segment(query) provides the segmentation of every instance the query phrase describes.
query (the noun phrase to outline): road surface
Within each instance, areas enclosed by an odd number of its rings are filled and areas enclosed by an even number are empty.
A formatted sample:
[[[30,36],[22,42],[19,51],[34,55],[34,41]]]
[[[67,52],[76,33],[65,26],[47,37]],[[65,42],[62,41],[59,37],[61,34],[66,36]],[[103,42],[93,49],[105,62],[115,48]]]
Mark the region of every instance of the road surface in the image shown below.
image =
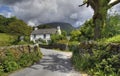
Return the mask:
[[[45,49],[41,48],[41,52],[43,53],[43,57],[40,61],[29,67],[16,72],[8,76],[83,76],[81,75],[73,69],[70,59],[72,54],[71,52],[63,52],[47,49]]]

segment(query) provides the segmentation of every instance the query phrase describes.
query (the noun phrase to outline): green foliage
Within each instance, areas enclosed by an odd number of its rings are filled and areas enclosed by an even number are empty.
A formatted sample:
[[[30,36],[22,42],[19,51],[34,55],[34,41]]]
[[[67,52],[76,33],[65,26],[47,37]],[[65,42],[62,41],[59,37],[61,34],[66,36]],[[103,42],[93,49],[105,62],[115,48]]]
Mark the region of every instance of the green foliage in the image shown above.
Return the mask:
[[[120,28],[120,20],[119,22],[120,18],[120,15],[115,14],[114,16],[109,16],[108,14],[107,23],[106,21],[106,26],[103,27],[102,32],[102,38],[107,38],[120,34],[120,30],[119,32]]]
[[[100,39],[98,42],[98,43],[103,44],[116,43],[120,43],[120,35],[118,35],[108,38]]]
[[[120,33],[120,15],[114,14],[116,15],[110,16],[108,16],[106,23],[106,25],[102,27],[101,31],[101,35],[102,37],[100,38],[107,38],[112,37],[116,35],[119,35]],[[94,21],[92,20],[88,20],[90,21],[86,21],[80,28],[80,30],[81,34],[79,38],[78,36],[79,40],[79,41],[92,40],[94,39],[94,26],[92,22]]]
[[[92,40],[93,40],[94,32],[94,31],[93,27],[94,29],[93,24],[92,22],[94,21],[90,20],[88,21],[86,21],[85,24],[80,27],[80,30],[81,34],[79,38],[79,41]]]
[[[30,35],[32,28],[28,26],[27,25],[26,23],[21,20],[16,20],[16,21],[9,23],[8,27],[9,29],[8,30],[10,34],[14,34],[19,36]]]
[[[78,30],[73,30],[70,34],[71,36],[70,41],[79,41],[79,36],[80,38],[81,32]]]
[[[18,69],[19,68],[19,64],[18,66],[17,62],[13,61],[8,61],[7,60],[3,63],[4,69],[5,72],[10,72]]]
[[[106,43],[120,43],[120,35],[116,35],[118,36],[114,36],[110,38],[106,39],[105,40]]]
[[[4,33],[0,33],[0,46],[4,46],[15,45],[28,44],[32,44],[32,42],[30,42],[30,38],[29,40],[30,37],[29,36],[25,36],[24,40],[22,41],[19,40],[18,36]]]
[[[0,15],[0,33],[7,33],[17,35],[21,35],[19,36],[23,35],[21,36],[26,35],[30,35],[30,34],[32,30],[33,29],[24,22],[25,21],[20,20],[15,17],[7,18]]]
[[[6,57],[4,58],[3,63],[4,71],[7,72],[13,71],[19,68],[19,66],[16,61],[15,56],[13,55],[14,54],[9,51],[9,50],[7,51],[6,52]]]
[[[61,33],[63,36],[67,36],[67,32],[62,30],[61,32],[63,33]]]
[[[54,34],[51,36],[51,44],[56,43],[62,41],[66,41],[67,40],[66,36],[62,35]]]
[[[0,37],[1,35],[0,40],[0,46],[6,46],[14,44],[17,44],[18,41],[19,43],[18,36],[29,36],[32,30],[32,27],[28,26],[24,21],[20,20],[15,17],[7,18],[3,16],[0,15]],[[28,38],[25,38],[25,42],[29,42]]]
[[[72,61],[75,67],[76,68],[81,71],[85,71],[91,75],[94,76],[119,76],[120,74],[120,68],[119,70],[120,66],[120,58],[119,60],[120,56],[120,53],[113,54],[109,48],[108,50],[108,46],[103,46],[106,48],[101,48],[101,46],[97,46],[97,49],[93,48],[92,49],[92,54],[87,52],[87,50],[85,53],[81,53],[77,50],[73,51]],[[90,49],[85,49],[88,50]],[[100,50],[97,50],[98,49]]]
[[[89,64],[90,60],[89,62],[90,58],[89,60],[90,56],[89,54],[85,54],[82,56],[80,56],[77,54],[72,57],[73,61],[73,63],[76,63],[74,64],[75,68],[78,68],[76,69],[84,71],[90,68],[87,66],[90,66],[90,62]]]
[[[4,69],[2,65],[0,63],[0,76],[2,76],[4,71]]]
[[[77,48],[79,44],[79,42],[75,41],[73,41],[71,42],[71,41],[68,43],[69,51],[73,51],[79,49]]]
[[[16,36],[3,33],[0,33],[0,46],[5,46],[13,44],[11,43],[14,42],[16,40]]]
[[[31,57],[32,56],[26,53],[24,54],[20,57],[19,62],[18,64],[23,67],[25,67],[29,66],[33,63]],[[29,62],[29,63],[28,64],[28,62]]]
[[[40,58],[41,60],[42,54],[38,48],[39,47],[34,47],[37,49],[33,52],[29,53],[28,52],[20,54],[17,58],[16,58],[15,54],[16,55],[14,50],[14,52],[10,50],[5,51],[5,56],[0,55],[0,76],[2,76],[6,73],[8,73],[14,71],[23,67],[26,67],[31,65],[35,62],[37,62]]]

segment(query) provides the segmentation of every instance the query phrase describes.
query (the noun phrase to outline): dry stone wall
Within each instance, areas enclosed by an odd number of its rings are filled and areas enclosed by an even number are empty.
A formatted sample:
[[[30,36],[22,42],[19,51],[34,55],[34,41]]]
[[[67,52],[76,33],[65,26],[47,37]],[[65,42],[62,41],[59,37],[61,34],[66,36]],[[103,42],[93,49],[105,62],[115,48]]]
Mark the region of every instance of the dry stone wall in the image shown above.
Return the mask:
[[[0,58],[2,55],[2,57],[6,56],[6,51],[9,51],[13,53],[15,57],[19,57],[20,56],[24,53],[31,53],[37,51],[39,51],[39,47],[35,45],[17,45],[15,46],[10,46],[0,47]]]

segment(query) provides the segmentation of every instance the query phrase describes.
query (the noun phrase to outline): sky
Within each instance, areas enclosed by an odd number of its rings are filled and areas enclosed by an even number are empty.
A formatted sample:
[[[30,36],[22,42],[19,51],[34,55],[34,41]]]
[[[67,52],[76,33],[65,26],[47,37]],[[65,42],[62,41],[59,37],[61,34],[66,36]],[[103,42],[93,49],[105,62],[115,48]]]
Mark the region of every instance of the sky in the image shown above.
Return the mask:
[[[87,8],[86,6],[78,7],[78,5],[82,4],[83,0],[0,0],[0,14],[5,16],[7,17],[16,16],[18,18],[23,20],[27,23],[32,26],[41,24],[45,23],[56,22],[64,22],[69,23],[76,27],[84,23],[85,21],[90,19],[91,17],[92,19],[93,11],[90,7]],[[116,11],[119,15],[120,13],[120,4],[119,4],[115,6],[110,10],[109,9],[109,13],[112,13]]]

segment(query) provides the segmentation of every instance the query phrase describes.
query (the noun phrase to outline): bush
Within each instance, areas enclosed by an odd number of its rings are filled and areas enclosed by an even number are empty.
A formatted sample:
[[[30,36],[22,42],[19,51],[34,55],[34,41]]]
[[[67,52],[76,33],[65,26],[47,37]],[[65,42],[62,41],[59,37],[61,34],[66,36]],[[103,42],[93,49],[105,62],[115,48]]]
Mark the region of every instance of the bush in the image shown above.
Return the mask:
[[[2,61],[2,65],[4,69],[4,72],[10,72],[15,70],[19,68],[19,66],[16,62],[16,60],[14,54],[8,50],[7,50],[5,54],[6,55],[3,59]]]
[[[73,51],[79,49],[77,48],[79,44],[79,43],[75,41],[71,42],[68,43],[69,51]]]
[[[82,48],[82,47],[78,50],[73,51],[72,61],[75,67],[76,68],[81,71],[85,71],[93,76],[119,76],[120,74],[120,53],[117,48],[118,48],[119,44],[118,45],[114,45],[110,44],[109,45],[105,46],[107,45],[101,46],[102,45],[98,45],[95,47],[91,47],[91,49],[86,47]],[[90,54],[89,50],[93,50],[92,51]],[[84,52],[81,52],[81,50],[84,50]],[[88,46],[86,45],[84,44],[84,46]],[[113,52],[114,50],[114,54]]]
[[[42,54],[39,49],[39,47],[35,46],[37,47],[33,47],[31,48],[35,50],[31,50],[34,52],[32,52],[27,49],[29,48],[24,46],[24,51],[26,52],[20,53],[21,51],[18,53],[18,51],[15,47],[16,50],[12,49],[14,48],[11,49],[11,48],[8,50],[4,50],[4,52],[0,52],[0,76],[3,76],[3,74],[11,72],[16,70],[20,68],[29,66],[36,62],[40,59],[41,59],[42,55]],[[17,55],[19,57],[16,57],[16,53]]]
[[[51,38],[51,44],[53,44],[58,42],[62,40],[66,40],[65,41],[67,40],[66,36],[62,35],[60,35],[54,34],[56,35],[52,35]]]
[[[19,65],[15,62],[17,61],[9,61],[5,60],[3,64],[4,70],[5,72],[9,72],[19,69]]]
[[[29,66],[33,63],[30,55],[26,53],[24,55],[23,53],[18,61],[20,61],[18,63],[21,67],[25,67]],[[28,62],[29,62],[29,63],[28,64]]]
[[[0,63],[0,76],[2,76],[2,75],[4,71],[4,69],[2,65]]]

